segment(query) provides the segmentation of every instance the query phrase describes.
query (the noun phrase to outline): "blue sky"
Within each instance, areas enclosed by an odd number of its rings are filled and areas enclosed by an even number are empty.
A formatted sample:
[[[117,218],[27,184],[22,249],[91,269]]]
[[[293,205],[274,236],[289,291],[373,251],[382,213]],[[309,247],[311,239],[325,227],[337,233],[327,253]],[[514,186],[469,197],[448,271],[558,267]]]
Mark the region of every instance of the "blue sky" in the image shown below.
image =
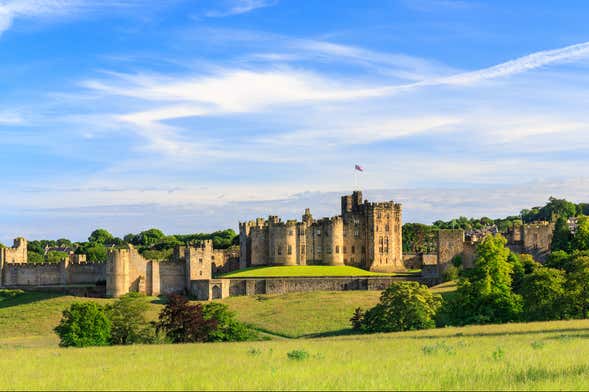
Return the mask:
[[[405,0],[358,1],[244,0],[0,0],[0,172],[3,184],[0,208],[0,240],[5,242],[14,237],[84,239],[93,228],[102,226],[119,235],[156,226],[169,233],[205,231],[236,226],[238,221],[271,214],[295,217],[308,205],[317,216],[337,214],[340,195],[354,187],[353,168],[356,162],[366,167],[358,182],[370,199],[393,199],[404,203],[405,220],[426,222],[458,216],[504,216],[543,202],[551,195],[589,202],[588,154],[589,140],[589,31],[585,20],[589,7],[585,1],[566,1],[566,7],[555,2],[511,1]]]

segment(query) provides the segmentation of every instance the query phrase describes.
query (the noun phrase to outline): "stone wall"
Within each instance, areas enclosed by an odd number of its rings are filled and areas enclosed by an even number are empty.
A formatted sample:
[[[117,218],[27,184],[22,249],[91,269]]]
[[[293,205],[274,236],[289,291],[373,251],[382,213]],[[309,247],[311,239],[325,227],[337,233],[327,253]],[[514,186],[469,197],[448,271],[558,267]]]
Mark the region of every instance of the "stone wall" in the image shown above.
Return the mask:
[[[387,288],[391,283],[406,280],[414,280],[431,286],[437,283],[437,279],[410,278],[390,277],[385,276],[383,277],[306,277],[272,278],[261,279],[253,278],[229,279],[212,280],[210,284],[219,286],[224,296],[235,296],[269,294],[276,295],[294,292],[327,291],[370,290],[381,291]],[[206,299],[207,283],[203,281],[192,281],[192,293],[199,299]]]
[[[27,240],[21,237],[17,237],[19,238],[14,239],[13,246],[9,248],[0,248],[0,266],[5,263],[27,263],[28,259],[27,244]]]
[[[455,256],[463,256],[465,239],[463,230],[443,229],[438,232],[438,268],[440,274],[444,272],[448,265],[450,265]]]

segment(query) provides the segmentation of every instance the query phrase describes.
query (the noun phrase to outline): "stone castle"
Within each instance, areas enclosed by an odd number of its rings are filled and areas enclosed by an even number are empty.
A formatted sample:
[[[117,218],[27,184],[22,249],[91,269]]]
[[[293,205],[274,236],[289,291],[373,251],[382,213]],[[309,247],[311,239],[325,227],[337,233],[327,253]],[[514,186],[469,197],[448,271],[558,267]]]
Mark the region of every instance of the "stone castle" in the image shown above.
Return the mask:
[[[79,295],[118,297],[129,292],[139,292],[154,296],[175,293],[188,293],[201,300],[217,299],[235,295],[278,294],[295,291],[330,290],[383,290],[393,281],[401,279],[416,279],[428,284],[436,283],[447,267],[459,256],[465,268],[472,267],[480,237],[460,230],[439,230],[437,254],[402,255],[402,206],[394,201],[375,203],[362,200],[362,193],[358,191],[341,198],[341,215],[315,220],[307,208],[300,222],[292,220],[284,222],[275,216],[239,224],[240,245],[239,254],[231,251],[214,249],[211,241],[204,241],[197,245],[176,247],[172,257],[165,261],[147,260],[131,244],[121,249],[109,249],[106,263],[88,263],[84,255],[71,254],[59,263],[27,264],[27,241],[23,238],[15,239],[12,248],[0,248],[0,287],[59,291]],[[391,276],[353,277],[214,279],[215,274],[247,267],[265,265],[348,265],[379,272],[401,271],[407,268],[422,268],[422,277],[402,278]],[[551,223],[542,222],[514,227],[507,235],[508,245],[513,252],[532,254],[537,261],[544,261],[549,254],[554,227]]]
[[[301,221],[291,220],[283,222],[276,216],[270,216],[267,220],[260,218],[254,221],[240,223],[240,267],[271,265],[349,265],[380,272],[390,272],[404,269],[402,258],[402,206],[392,201],[388,202],[374,203],[363,200],[361,192],[355,191],[352,195],[342,196],[341,201],[341,215],[329,218],[315,220],[307,208]]]

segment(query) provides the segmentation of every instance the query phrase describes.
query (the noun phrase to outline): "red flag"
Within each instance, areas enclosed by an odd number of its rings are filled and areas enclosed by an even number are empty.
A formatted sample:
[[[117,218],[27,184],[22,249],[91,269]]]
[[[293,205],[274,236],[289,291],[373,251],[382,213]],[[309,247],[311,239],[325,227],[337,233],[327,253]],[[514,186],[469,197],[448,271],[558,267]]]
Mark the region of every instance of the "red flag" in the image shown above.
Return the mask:
[[[355,166],[355,170],[358,171],[362,172],[364,171],[363,167],[359,166],[361,165],[356,164]]]

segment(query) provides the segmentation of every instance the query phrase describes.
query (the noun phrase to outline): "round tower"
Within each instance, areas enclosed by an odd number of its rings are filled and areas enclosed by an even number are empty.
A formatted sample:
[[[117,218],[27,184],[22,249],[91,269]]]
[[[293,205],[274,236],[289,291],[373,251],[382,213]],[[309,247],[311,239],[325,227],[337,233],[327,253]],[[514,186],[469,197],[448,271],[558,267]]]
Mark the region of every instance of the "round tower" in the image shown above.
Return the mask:
[[[129,250],[125,249],[115,249],[109,251],[107,263],[107,280],[106,293],[107,297],[111,297],[116,298],[128,293],[129,291]]]
[[[325,221],[324,228],[325,235],[323,240],[324,246],[323,259],[323,263],[327,265],[344,265],[343,248],[344,239],[343,220],[341,217],[335,217]]]

